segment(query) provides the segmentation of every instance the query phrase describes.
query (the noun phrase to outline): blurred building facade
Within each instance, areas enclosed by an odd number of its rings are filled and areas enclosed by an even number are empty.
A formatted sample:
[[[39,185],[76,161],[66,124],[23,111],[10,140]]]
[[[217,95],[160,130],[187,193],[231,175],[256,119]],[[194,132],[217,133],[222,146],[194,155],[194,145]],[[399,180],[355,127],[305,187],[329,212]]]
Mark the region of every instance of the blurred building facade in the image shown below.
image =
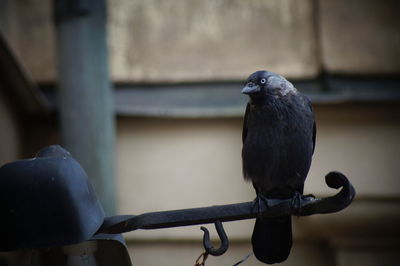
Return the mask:
[[[400,181],[399,175],[400,125],[400,22],[398,16],[400,5],[398,1],[326,0],[252,0],[248,1],[222,0],[191,1],[181,0],[108,0],[108,40],[111,77],[114,87],[117,123],[116,180],[119,214],[137,214],[153,211],[218,205],[252,200],[255,196],[252,186],[243,181],[241,171],[241,129],[246,98],[240,95],[241,84],[249,74],[259,69],[267,69],[285,76],[313,100],[317,123],[317,143],[311,170],[305,186],[305,192],[325,197],[333,193],[324,183],[324,174],[336,169],[347,175],[357,190],[357,196],[353,204],[340,213],[294,218],[294,245],[291,257],[282,265],[398,265],[400,258]],[[14,160],[33,156],[35,151],[45,145],[59,142],[57,122],[51,115],[58,106],[53,94],[57,81],[55,29],[52,19],[51,1],[17,0],[1,2],[2,33],[25,74],[16,77],[1,73],[0,122],[1,164]],[[131,232],[125,235],[133,265],[191,265],[202,251],[202,233],[198,227]],[[232,265],[251,251],[250,238],[254,221],[239,221],[225,224],[232,245],[223,257],[209,258],[207,265]],[[252,256],[246,265],[261,265]],[[12,80],[28,79],[23,85]],[[50,115],[42,114],[41,107],[49,111]],[[27,102],[39,107],[25,108]],[[46,97],[49,105],[44,104],[40,97]],[[31,89],[38,84],[41,89]]]

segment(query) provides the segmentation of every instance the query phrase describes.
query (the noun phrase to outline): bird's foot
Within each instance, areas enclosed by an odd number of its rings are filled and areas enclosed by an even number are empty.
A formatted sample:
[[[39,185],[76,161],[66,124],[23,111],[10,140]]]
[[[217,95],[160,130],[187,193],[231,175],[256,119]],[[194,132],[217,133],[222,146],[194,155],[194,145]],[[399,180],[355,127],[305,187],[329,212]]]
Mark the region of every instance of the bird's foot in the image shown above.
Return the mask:
[[[296,191],[294,196],[292,198],[291,204],[291,208],[296,212],[300,211],[300,210],[302,206],[302,199],[303,195],[300,192]]]
[[[262,217],[262,215],[263,211],[269,209],[270,204],[269,203],[269,199],[261,195],[257,195],[257,196],[254,200],[252,204],[252,210],[257,207],[260,218]]]

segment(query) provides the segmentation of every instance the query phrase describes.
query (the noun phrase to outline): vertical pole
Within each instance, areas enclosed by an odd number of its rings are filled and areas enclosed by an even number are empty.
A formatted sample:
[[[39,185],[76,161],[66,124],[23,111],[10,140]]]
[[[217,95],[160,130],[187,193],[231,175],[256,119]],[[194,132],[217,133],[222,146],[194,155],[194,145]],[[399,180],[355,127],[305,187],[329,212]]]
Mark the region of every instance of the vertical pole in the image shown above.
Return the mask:
[[[107,215],[114,215],[116,210],[114,170],[114,157],[115,123],[113,100],[113,95],[108,68],[106,37],[106,7],[105,0],[54,0],[54,13],[57,32],[56,37],[57,43],[58,77],[59,84],[58,97],[60,109],[60,120],[62,144],[84,168],[93,184]]]

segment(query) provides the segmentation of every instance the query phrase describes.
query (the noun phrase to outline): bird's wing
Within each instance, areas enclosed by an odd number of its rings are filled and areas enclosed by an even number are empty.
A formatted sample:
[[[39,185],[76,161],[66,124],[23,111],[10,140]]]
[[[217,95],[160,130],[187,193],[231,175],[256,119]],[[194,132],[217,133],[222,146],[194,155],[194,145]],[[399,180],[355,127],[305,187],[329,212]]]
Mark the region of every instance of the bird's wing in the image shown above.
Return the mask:
[[[316,123],[314,119],[313,128],[313,137],[312,135],[313,145],[312,154],[314,154],[315,147],[316,137]]]
[[[316,125],[313,109],[312,104],[309,98],[305,96],[303,96],[303,98],[306,102],[309,107],[311,112],[313,116],[313,134],[312,139],[313,143],[312,154],[314,154],[316,138]]]
[[[244,116],[243,126],[242,135],[242,143],[244,143],[247,136],[247,125],[248,113],[250,108],[249,103],[248,103],[246,107],[246,108]]]

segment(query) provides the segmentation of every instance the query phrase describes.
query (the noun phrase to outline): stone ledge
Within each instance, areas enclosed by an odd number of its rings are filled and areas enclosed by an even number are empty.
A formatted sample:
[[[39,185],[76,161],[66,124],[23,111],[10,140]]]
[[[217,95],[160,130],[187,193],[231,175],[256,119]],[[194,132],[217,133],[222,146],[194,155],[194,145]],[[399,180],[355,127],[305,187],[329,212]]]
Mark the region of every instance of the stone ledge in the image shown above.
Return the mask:
[[[238,82],[211,82],[207,83],[155,84],[135,84],[115,85],[115,106],[118,116],[143,117],[186,118],[201,118],[242,117],[248,99],[240,93],[243,84]],[[328,77],[325,82],[317,79],[313,80],[293,81],[294,85],[311,99],[314,105],[321,105],[355,103],[395,103],[400,101],[400,79],[370,78],[346,78]],[[44,92],[54,109],[56,103],[54,85],[44,86]]]

